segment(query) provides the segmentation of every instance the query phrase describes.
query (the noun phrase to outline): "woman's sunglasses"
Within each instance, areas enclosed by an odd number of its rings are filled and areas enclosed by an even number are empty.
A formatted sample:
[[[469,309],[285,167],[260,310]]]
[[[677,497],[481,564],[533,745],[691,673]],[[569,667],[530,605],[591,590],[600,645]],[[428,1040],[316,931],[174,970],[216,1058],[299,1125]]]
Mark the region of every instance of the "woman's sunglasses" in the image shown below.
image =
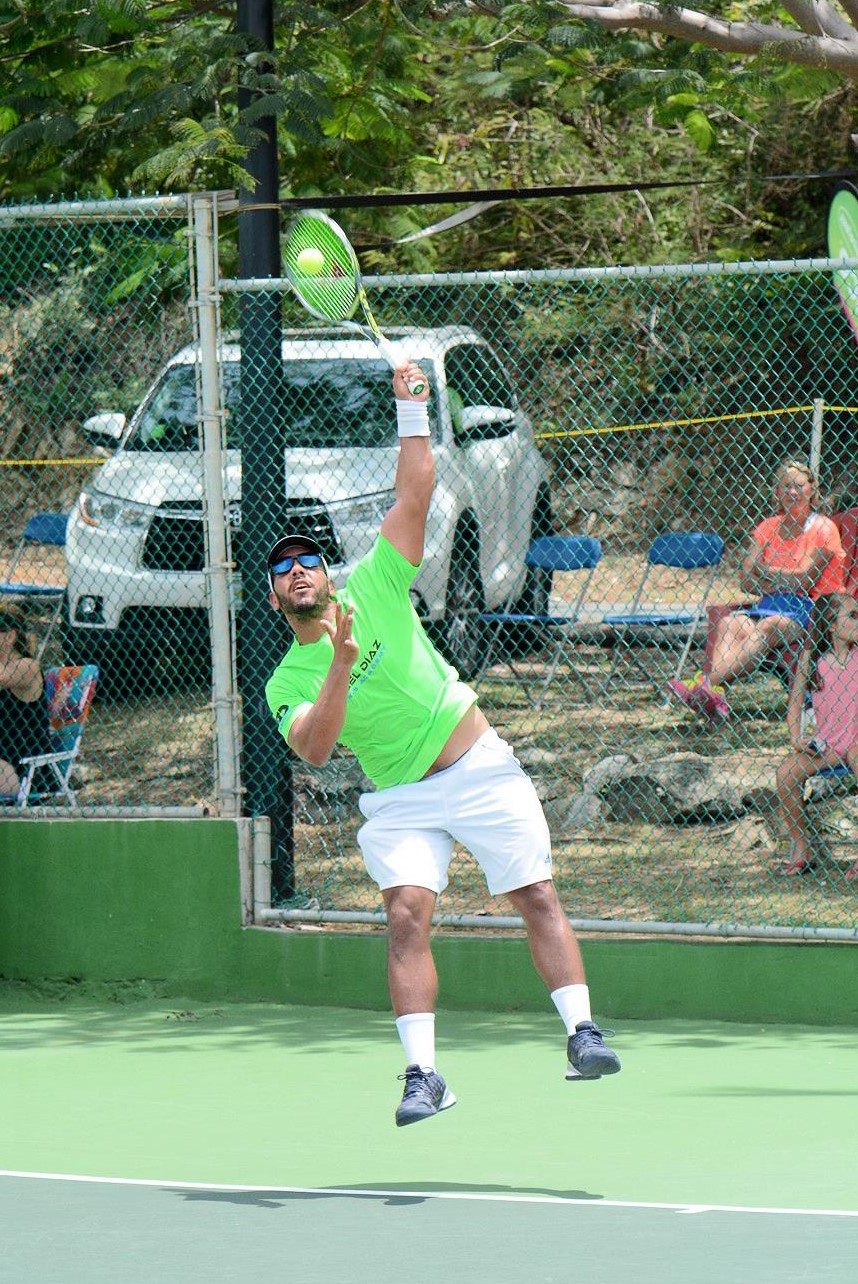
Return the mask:
[[[272,576],[288,574],[296,563],[306,569],[315,569],[324,561],[319,553],[308,552],[292,556],[286,556],[271,566],[270,571]]]

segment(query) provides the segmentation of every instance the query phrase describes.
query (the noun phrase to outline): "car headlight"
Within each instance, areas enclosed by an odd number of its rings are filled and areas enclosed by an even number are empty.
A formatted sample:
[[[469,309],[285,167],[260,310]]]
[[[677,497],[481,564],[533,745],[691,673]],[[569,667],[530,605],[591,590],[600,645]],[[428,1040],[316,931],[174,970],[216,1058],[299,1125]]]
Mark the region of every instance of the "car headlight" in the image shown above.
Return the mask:
[[[371,524],[378,526],[395,501],[395,490],[389,489],[351,499],[329,503],[327,506],[336,525],[364,525]]]
[[[153,511],[152,507],[102,494],[94,490],[82,492],[78,499],[78,510],[81,520],[90,527],[101,527],[116,526],[128,528],[144,528],[148,526]]]

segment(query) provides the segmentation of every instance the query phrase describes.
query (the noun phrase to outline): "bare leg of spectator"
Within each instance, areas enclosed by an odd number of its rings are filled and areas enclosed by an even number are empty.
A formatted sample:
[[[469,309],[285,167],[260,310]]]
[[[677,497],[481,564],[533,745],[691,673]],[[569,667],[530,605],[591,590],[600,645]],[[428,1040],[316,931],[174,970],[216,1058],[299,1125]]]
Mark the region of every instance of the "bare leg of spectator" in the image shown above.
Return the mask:
[[[719,624],[714,642],[709,680],[712,687],[727,683],[752,671],[766,654],[780,646],[785,645],[800,636],[801,630],[797,623],[787,617],[777,616],[758,620],[739,614],[726,616]]]

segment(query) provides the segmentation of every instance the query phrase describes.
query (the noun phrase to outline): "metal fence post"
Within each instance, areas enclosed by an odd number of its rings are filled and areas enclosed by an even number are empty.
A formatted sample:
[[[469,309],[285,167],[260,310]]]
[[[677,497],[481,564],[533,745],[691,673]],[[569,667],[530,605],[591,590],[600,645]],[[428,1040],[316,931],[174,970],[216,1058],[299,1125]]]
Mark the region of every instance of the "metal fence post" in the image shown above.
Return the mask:
[[[813,399],[811,446],[809,458],[810,465],[819,479],[820,473],[822,450],[823,417],[824,413],[824,400],[820,398]]]
[[[211,634],[212,698],[215,721],[215,785],[219,814],[226,816],[239,815],[239,737],[232,624],[230,607],[232,562],[229,555],[227,505],[224,480],[223,408],[218,370],[217,219],[217,194],[206,193],[193,196],[192,207],[193,248],[192,259],[192,311],[195,315],[200,355],[198,392],[202,423],[202,456],[204,512],[207,555],[207,594]]]

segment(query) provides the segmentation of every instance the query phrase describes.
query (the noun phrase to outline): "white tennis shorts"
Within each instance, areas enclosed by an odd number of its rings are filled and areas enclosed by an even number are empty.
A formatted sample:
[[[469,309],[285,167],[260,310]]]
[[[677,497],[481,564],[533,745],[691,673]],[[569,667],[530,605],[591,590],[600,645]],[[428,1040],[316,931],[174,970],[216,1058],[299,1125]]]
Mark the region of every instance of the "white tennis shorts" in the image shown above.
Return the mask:
[[[391,787],[362,795],[358,803],[365,820],[357,836],[368,872],[381,890],[401,886],[422,886],[438,894],[446,887],[454,842],[462,843],[481,864],[490,893],[498,895],[551,878],[550,836],[542,807],[532,782],[518,762],[511,747],[490,728],[455,764],[418,782]]]

